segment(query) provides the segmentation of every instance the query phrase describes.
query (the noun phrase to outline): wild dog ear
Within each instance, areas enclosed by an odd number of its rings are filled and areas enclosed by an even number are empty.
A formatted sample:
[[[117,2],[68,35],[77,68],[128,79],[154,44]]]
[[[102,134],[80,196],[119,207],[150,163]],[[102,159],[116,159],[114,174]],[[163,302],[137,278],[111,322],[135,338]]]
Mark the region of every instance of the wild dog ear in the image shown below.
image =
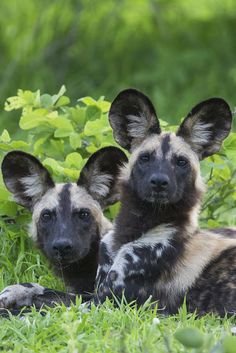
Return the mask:
[[[147,96],[140,92],[134,89],[128,89],[119,93],[118,95],[112,103],[109,113],[109,118],[110,124],[113,130],[114,137],[117,143],[124,148],[130,151],[137,147],[149,134],[160,134],[161,130],[153,104]]]
[[[31,155],[21,151],[12,151],[7,154],[4,158],[2,164],[2,169],[3,179],[5,184],[7,188],[14,196],[15,201],[19,204],[29,209],[32,209],[34,205],[45,193],[48,189],[54,187],[54,183],[50,176],[50,175],[46,168],[42,165],[38,159]]]
[[[118,148],[114,147],[106,147],[99,150],[92,155],[88,160],[81,172],[77,184],[86,188],[86,189],[91,196],[100,203],[101,207],[104,208],[114,203],[119,200],[119,192],[117,183],[119,175],[119,170],[122,165],[128,160],[126,156],[123,151]]]
[[[231,129],[232,115],[229,105],[221,98],[212,98],[202,102],[195,106],[181,124],[177,132],[177,135],[183,137],[187,143],[191,145],[192,149],[198,154],[200,160],[214,154],[219,151],[223,141],[228,135]]]

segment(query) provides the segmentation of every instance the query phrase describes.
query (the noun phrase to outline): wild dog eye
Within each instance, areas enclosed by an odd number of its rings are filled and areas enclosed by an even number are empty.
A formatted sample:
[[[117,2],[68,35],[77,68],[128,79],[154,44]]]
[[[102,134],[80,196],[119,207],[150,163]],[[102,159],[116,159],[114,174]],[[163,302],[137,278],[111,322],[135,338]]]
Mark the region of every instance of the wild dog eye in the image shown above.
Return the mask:
[[[144,153],[139,156],[139,161],[144,162],[148,162],[150,159],[150,154],[146,153]]]
[[[187,159],[181,156],[177,158],[176,163],[179,167],[185,167],[188,163]]]
[[[44,221],[42,222],[49,222],[52,218],[52,212],[49,210],[44,210],[41,214],[40,218]]]
[[[90,210],[88,209],[81,209],[79,210],[74,212],[74,214],[80,218],[82,220],[88,220],[90,216]]]

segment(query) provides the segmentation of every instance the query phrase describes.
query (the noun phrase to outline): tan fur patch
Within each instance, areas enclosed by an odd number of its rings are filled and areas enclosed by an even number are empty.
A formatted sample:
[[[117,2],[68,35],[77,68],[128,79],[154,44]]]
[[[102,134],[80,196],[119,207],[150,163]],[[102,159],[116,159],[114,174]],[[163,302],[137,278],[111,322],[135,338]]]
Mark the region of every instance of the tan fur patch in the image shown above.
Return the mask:
[[[164,279],[157,282],[157,290],[163,290],[167,293],[169,300],[174,302],[175,299],[179,294],[184,293],[193,285],[204,269],[209,263],[220,255],[223,251],[232,247],[236,247],[236,239],[232,239],[219,236],[219,234],[210,233],[206,231],[200,231],[197,234],[192,236],[186,243],[186,247],[185,252],[173,270],[172,280],[167,281]]]

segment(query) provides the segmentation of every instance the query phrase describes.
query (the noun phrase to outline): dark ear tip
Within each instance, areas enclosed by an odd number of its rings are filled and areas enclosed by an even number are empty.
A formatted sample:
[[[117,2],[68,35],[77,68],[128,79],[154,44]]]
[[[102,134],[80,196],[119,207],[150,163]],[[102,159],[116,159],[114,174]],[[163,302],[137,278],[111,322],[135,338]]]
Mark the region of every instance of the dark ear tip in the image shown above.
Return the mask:
[[[228,111],[229,115],[232,116],[232,113],[229,105],[226,100],[225,100],[222,98],[218,97],[214,97],[214,98],[209,99],[209,101],[218,106]]]
[[[9,165],[10,167],[11,162],[14,160],[21,158],[26,158],[31,160],[36,161],[36,162],[41,164],[37,158],[28,153],[18,150],[14,150],[9,152],[4,156],[2,163],[2,170]]]
[[[232,113],[229,105],[223,98],[217,97],[212,97],[214,98],[210,98],[201,102],[194,107],[190,113],[192,115],[194,115],[196,111],[203,107],[211,107],[221,109],[226,113],[229,119],[231,118],[232,120]]]
[[[117,103],[120,103],[120,101],[134,99],[139,99],[139,98],[145,101],[151,106],[155,113],[155,110],[152,103],[148,97],[148,96],[143,93],[140,91],[134,88],[129,88],[119,92],[112,102],[111,105],[110,111],[109,112],[109,116],[113,111],[113,110]]]
[[[14,158],[19,157],[26,154],[27,153],[21,152],[23,151],[14,150],[9,152],[4,156],[4,157],[2,161],[1,167],[2,171],[3,174],[5,169],[5,168],[9,167],[12,159],[16,159]]]
[[[129,96],[136,96],[140,97],[141,96],[145,96],[142,92],[134,88],[129,88],[125,89],[119,92],[115,99],[112,101],[114,102],[119,99],[121,99],[125,98]]]
[[[108,147],[103,147],[98,150],[90,156],[88,161],[92,161],[98,158],[106,155],[110,156],[112,155],[115,157],[121,157],[119,158],[124,159],[127,161],[128,159],[125,154],[120,148],[113,146],[106,146]]]
[[[126,155],[120,148],[113,146],[107,146],[109,147],[104,147],[102,148],[98,151],[96,152],[101,152],[99,153],[104,154],[108,153],[109,155],[113,155],[114,157],[118,157],[121,161],[126,162],[128,161],[128,159]]]

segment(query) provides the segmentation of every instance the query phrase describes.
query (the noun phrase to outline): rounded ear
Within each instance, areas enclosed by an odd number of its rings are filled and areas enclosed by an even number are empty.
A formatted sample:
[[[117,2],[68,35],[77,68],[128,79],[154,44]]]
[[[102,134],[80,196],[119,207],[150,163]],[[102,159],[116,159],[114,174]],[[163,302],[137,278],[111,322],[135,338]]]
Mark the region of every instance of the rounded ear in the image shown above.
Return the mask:
[[[24,152],[18,151],[12,151],[7,154],[4,158],[2,164],[2,169],[3,179],[5,184],[7,188],[13,195],[16,202],[21,205],[29,209],[32,209],[34,205],[45,193],[48,189],[54,187],[54,183],[50,176],[49,172],[47,170],[40,162],[40,161],[33,156]]]
[[[129,161],[123,151],[118,148],[114,147],[106,147],[99,150],[92,155],[88,160],[81,172],[77,184],[86,188],[86,189],[91,196],[100,203],[101,207],[104,208],[118,201],[119,199],[119,195],[118,180],[120,168],[123,164]]]
[[[219,151],[223,141],[228,135],[230,132],[232,121],[232,114],[229,105],[222,98],[212,98],[202,102],[195,106],[181,124],[177,132],[177,135],[183,137],[186,142],[191,146],[193,150],[197,153],[200,160],[214,154]]]
[[[160,134],[161,131],[158,119],[153,105],[148,97],[142,93],[134,89],[128,89],[119,93],[118,95],[112,103],[109,113],[109,118],[110,124],[113,130],[113,134],[116,141],[120,146],[130,151],[136,147],[147,137],[151,134]]]

